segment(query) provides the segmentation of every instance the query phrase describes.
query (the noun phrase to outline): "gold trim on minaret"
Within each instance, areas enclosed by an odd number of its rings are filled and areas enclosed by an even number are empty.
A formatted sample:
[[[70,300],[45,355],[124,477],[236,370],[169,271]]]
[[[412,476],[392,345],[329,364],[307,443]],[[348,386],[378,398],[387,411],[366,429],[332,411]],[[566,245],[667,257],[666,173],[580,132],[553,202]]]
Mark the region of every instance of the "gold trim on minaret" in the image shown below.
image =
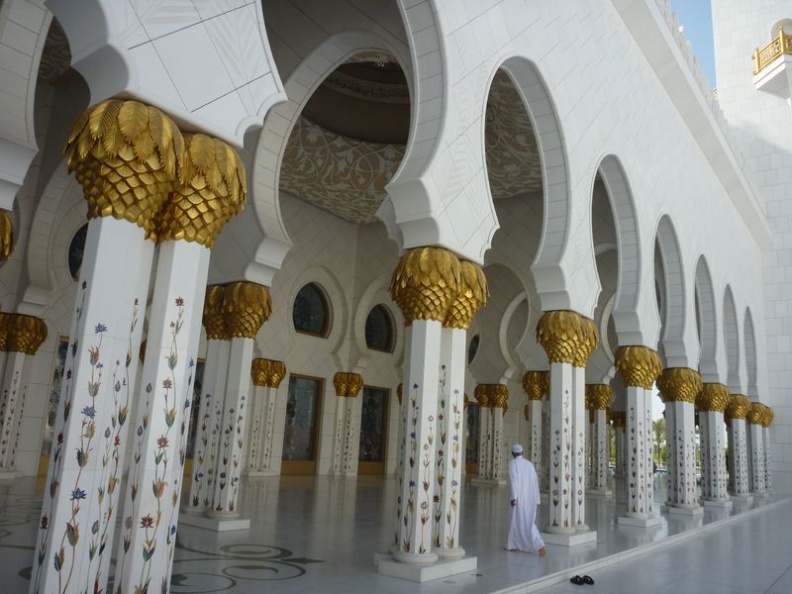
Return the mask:
[[[698,396],[702,389],[702,383],[701,378],[698,372],[689,368],[668,368],[663,371],[656,381],[663,402],[680,402],[695,403]]]
[[[646,389],[651,389],[662,370],[662,363],[657,352],[647,347],[639,345],[621,346],[617,351],[615,358],[615,366],[627,386],[640,387]]]
[[[573,311],[563,310],[545,312],[537,323],[536,338],[546,352],[548,359],[551,363],[566,363],[584,369],[590,355],[596,348],[599,342],[598,332],[593,321]]]

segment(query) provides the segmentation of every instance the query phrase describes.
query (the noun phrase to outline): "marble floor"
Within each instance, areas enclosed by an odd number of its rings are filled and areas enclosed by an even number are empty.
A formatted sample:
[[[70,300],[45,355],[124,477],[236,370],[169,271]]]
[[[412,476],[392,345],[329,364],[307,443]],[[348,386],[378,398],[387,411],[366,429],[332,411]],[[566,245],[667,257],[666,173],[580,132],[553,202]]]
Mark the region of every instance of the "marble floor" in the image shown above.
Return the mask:
[[[437,594],[541,591],[555,594],[583,588],[569,583],[569,576],[586,573],[595,578],[595,585],[584,588],[610,593],[687,591],[730,593],[788,593],[792,591],[792,501],[766,499],[719,514],[709,510],[697,517],[662,514],[661,525],[647,529],[618,526],[614,520],[624,510],[618,487],[616,498],[587,500],[587,523],[597,531],[597,542],[571,548],[549,545],[547,558],[505,551],[508,487],[466,485],[463,503],[462,543],[468,554],[478,557],[477,571],[419,584],[377,574],[373,563],[374,553],[385,551],[392,536],[396,482],[393,478],[277,477],[246,482],[241,507],[252,521],[251,530],[219,533],[181,526],[171,589],[174,594],[222,592],[305,594],[321,590],[323,594],[356,592]],[[0,593],[11,594],[27,592],[41,499],[34,479],[0,482]],[[655,485],[659,502],[664,499],[662,478]],[[545,506],[540,506],[539,526],[545,521]]]

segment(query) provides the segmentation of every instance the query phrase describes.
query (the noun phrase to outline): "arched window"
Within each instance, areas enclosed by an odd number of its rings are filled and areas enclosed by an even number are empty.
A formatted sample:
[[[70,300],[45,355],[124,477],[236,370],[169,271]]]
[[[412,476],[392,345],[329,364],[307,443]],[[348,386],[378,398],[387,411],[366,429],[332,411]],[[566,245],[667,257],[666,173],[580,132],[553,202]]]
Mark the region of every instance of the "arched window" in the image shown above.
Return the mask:
[[[368,348],[373,350],[391,353],[393,351],[395,339],[394,326],[393,318],[388,308],[381,304],[377,304],[369,313],[366,320],[365,331],[365,337]]]
[[[478,351],[480,342],[480,335],[476,334],[471,340],[468,349],[468,364],[472,363]]]
[[[75,233],[69,245],[67,257],[68,261],[69,272],[74,280],[78,280],[82,263],[87,233],[88,224],[86,223]]]
[[[325,293],[317,283],[309,283],[302,287],[295,298],[293,306],[293,323],[296,331],[317,336],[324,337],[328,334],[330,323],[329,307]]]

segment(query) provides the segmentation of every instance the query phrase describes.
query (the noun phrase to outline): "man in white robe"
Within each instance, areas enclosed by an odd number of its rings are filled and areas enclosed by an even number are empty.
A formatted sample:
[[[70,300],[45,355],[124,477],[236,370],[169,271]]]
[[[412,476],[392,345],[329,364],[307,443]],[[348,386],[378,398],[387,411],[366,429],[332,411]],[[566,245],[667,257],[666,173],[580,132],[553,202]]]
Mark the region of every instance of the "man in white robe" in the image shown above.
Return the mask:
[[[545,544],[535,523],[537,507],[540,503],[540,497],[537,474],[532,463],[522,456],[523,449],[520,444],[515,444],[512,448],[513,459],[509,463],[509,473],[511,488],[511,504],[509,518],[509,529],[506,549],[510,551],[520,551],[537,553],[542,557],[546,555]]]

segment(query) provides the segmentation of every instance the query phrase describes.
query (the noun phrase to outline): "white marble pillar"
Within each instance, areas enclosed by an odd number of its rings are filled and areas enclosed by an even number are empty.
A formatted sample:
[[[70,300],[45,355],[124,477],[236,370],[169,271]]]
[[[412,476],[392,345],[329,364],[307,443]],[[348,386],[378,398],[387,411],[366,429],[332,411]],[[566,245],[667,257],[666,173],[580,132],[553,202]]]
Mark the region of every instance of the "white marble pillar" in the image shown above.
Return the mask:
[[[567,311],[550,311],[543,314],[537,325],[537,339],[544,349],[550,363],[550,432],[551,436],[550,463],[549,523],[546,528],[545,543],[572,546],[596,540],[596,531],[589,530],[585,522],[585,435],[586,411],[584,406],[585,394],[585,366],[591,353],[598,346],[598,336],[594,323],[575,312]]]
[[[490,480],[492,477],[492,460],[491,456],[493,447],[493,413],[489,399],[489,393],[485,385],[481,384],[476,386],[474,394],[479,406],[479,445],[478,468],[478,474],[475,480]]]
[[[696,449],[694,404],[702,389],[702,383],[698,372],[688,368],[666,368],[656,381],[662,398],[666,405],[666,435],[668,451],[668,464],[669,480],[667,505],[669,512],[696,515],[704,512],[698,503],[696,477]]]
[[[751,406],[751,402],[746,396],[738,394],[732,394],[730,404],[726,412],[730,419],[730,427],[729,431],[731,436],[730,453],[732,460],[733,484],[732,499],[744,502],[753,501],[749,489],[749,467],[747,441],[746,418]]]
[[[38,349],[47,337],[47,328],[45,322],[37,317],[20,314],[0,313],[0,342],[6,355],[3,359],[4,368],[2,378],[2,404],[0,408],[0,478],[5,474],[11,476],[15,474],[15,456],[24,406],[30,365]]]
[[[286,374],[286,368],[283,362],[259,358],[253,360],[251,367],[251,374],[254,385],[253,412],[250,446],[248,458],[248,476],[267,476],[275,474],[275,466],[272,454],[273,448],[275,406],[278,388]]]
[[[751,446],[751,479],[752,491],[754,494],[761,495],[765,494],[766,490],[765,479],[766,474],[765,469],[765,458],[763,432],[762,423],[765,409],[764,405],[758,402],[753,402],[746,419],[747,421],[748,440]]]
[[[133,466],[130,470],[124,508],[124,530],[116,552],[117,562],[114,589],[119,594],[156,589],[165,591],[169,588],[175,544],[192,391],[211,248],[226,222],[244,207],[244,168],[236,152],[223,142],[197,134],[185,136],[184,185],[171,195],[158,220],[159,254],[148,328],[147,355],[144,365],[136,430],[138,435]],[[246,380],[250,362],[244,367]]]
[[[550,487],[551,429],[550,424],[551,412],[550,391],[550,374],[548,370],[548,394],[542,404],[542,432],[543,454],[543,466],[544,472],[539,476],[540,486],[540,491],[548,495]]]
[[[509,395],[508,388],[505,384],[489,384],[490,398],[492,421],[492,445],[490,453],[491,467],[490,480],[496,484],[505,484],[508,478],[508,468],[505,456],[507,450],[505,441],[504,420]]]
[[[653,468],[652,411],[651,400],[654,383],[661,371],[662,365],[658,354],[652,349],[642,346],[625,346],[618,349],[616,356],[616,366],[623,379],[626,386],[627,397],[626,402],[627,469],[628,485],[626,514],[617,518],[617,523],[641,527],[650,527],[660,523],[661,519],[654,509],[653,480]]]
[[[613,426],[615,445],[615,477],[622,477],[626,475],[627,458],[626,443],[626,415],[625,411],[615,411],[612,413],[613,421]]]
[[[727,477],[725,459],[725,444],[724,440],[725,430],[723,414],[729,404],[730,400],[728,389],[724,384],[716,383],[704,383],[700,394],[696,401],[699,414],[702,462],[702,499],[704,507],[731,508],[732,504],[729,498],[727,488]]]
[[[358,396],[363,386],[363,379],[361,375],[356,373],[337,372],[334,376],[333,381],[336,393],[336,425],[335,446],[333,454],[333,472],[340,475],[353,476],[357,474],[360,431],[360,425],[361,405]]]
[[[213,500],[216,464],[219,446],[224,396],[228,373],[228,363],[230,344],[219,307],[222,302],[222,286],[215,285],[207,288],[204,307],[203,321],[207,334],[207,353],[195,438],[193,461],[189,496],[183,504],[182,512],[191,513],[203,513],[210,508]]]
[[[592,466],[590,490],[591,495],[597,497],[609,497],[613,494],[608,487],[608,466],[609,430],[607,414],[609,406],[613,399],[613,392],[610,386],[605,384],[591,384],[586,386],[587,396],[591,404],[594,420],[592,431]]]
[[[542,486],[542,478],[547,472],[545,461],[546,453],[544,445],[543,416],[543,404],[549,393],[549,371],[527,371],[523,377],[522,386],[529,399],[527,406],[530,437],[527,450],[528,457],[533,463],[540,481],[540,490]]]
[[[765,470],[765,485],[768,492],[773,494],[774,492],[772,477],[772,473],[770,469],[771,458],[770,445],[770,433],[769,428],[774,418],[774,410],[770,407],[766,407],[762,422],[763,430],[764,449],[765,457],[765,462],[764,466]]]
[[[464,387],[466,367],[466,329],[469,323],[469,317],[461,327],[443,327],[442,334],[441,365],[439,389],[438,423],[440,427],[436,456],[437,460],[434,512],[435,550],[441,559],[461,559],[465,554],[465,550],[460,546],[459,535],[461,520],[462,470],[465,461],[462,447],[464,432]]]
[[[52,453],[31,580],[31,593],[54,593],[106,591],[127,437],[129,407],[137,370],[139,348],[154,249],[155,217],[177,182],[183,151],[181,136],[174,123],[157,110],[133,101],[108,100],[90,108],[75,124],[66,149],[69,169],[75,172],[88,204],[89,222],[55,427]],[[131,128],[120,125],[131,118],[140,125]]]

